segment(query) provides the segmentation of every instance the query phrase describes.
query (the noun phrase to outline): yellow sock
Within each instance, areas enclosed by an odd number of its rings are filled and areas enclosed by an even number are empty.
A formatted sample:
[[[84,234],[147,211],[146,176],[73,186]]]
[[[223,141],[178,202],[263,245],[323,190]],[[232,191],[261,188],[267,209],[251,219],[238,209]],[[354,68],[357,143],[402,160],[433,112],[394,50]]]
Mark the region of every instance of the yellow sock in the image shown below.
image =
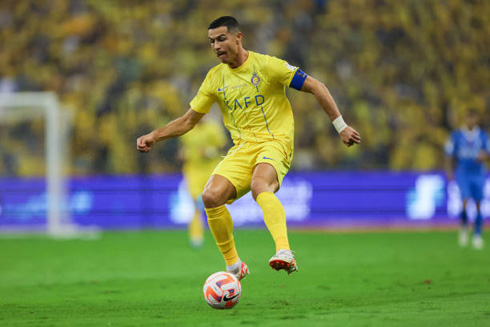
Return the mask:
[[[232,265],[238,261],[238,257],[233,236],[233,224],[230,213],[224,205],[213,208],[205,208],[206,213],[209,226],[217,245],[223,256],[228,266]]]
[[[256,201],[262,209],[265,223],[273,238],[276,245],[276,250],[283,249],[290,250],[287,233],[286,218],[284,209],[282,205],[275,195],[271,192],[263,192],[258,195]]]
[[[198,246],[202,245],[204,229],[203,224],[201,212],[199,209],[196,209],[195,212],[193,219],[190,223],[189,226],[189,236],[191,240],[191,242],[194,246]]]

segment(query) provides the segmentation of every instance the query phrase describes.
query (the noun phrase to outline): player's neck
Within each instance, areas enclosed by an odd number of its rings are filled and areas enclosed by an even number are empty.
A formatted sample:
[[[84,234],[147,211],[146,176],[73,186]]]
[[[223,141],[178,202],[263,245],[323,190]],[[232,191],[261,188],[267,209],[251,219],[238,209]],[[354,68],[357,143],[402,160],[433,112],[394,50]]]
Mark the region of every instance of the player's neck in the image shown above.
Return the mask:
[[[249,52],[247,51],[242,47],[240,47],[237,54],[236,60],[233,62],[228,64],[229,67],[233,69],[240,67],[248,58],[249,56]]]

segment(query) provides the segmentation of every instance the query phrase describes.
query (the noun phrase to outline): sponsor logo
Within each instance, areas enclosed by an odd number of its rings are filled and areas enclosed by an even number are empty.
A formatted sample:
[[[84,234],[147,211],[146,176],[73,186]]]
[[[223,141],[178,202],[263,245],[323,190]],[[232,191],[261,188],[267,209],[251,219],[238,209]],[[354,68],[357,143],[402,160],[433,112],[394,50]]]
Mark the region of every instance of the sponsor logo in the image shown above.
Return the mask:
[[[263,95],[257,94],[254,98],[248,97],[244,97],[242,102],[240,99],[235,99],[232,103],[227,100],[225,103],[228,108],[232,110],[242,109],[247,108],[251,105],[255,104],[258,107],[262,105],[265,101],[265,99]]]
[[[273,160],[275,159],[264,156],[263,159],[272,160]]]
[[[407,216],[412,220],[428,220],[432,218],[436,212],[437,208],[442,206],[445,195],[445,180],[439,175],[431,174],[433,175],[423,175],[418,177],[415,182],[415,187],[408,192],[407,191],[406,204]]]
[[[229,301],[232,300],[238,296],[240,294],[235,294],[234,296],[228,297],[227,298],[227,294],[226,293],[223,297],[224,302],[225,301]]]
[[[249,84],[239,84],[241,85],[236,85],[230,88],[234,90],[235,89],[241,89],[241,88],[246,86]]]

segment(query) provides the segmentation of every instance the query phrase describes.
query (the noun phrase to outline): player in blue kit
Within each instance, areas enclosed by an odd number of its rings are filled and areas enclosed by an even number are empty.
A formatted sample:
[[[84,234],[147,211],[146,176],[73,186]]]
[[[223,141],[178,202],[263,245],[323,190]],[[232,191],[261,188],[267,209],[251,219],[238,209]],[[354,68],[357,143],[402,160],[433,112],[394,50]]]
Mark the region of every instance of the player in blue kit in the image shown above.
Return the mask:
[[[447,157],[447,171],[448,179],[452,180],[455,178],[459,188],[463,204],[463,208],[461,214],[461,227],[459,235],[459,242],[461,246],[466,246],[468,242],[468,221],[466,209],[467,205],[469,199],[473,199],[476,205],[477,213],[474,225],[473,244],[474,249],[482,249],[484,244],[482,237],[483,219],[481,211],[481,204],[486,176],[485,160],[489,158],[490,150],[490,144],[488,134],[479,127],[479,116],[478,111],[472,109],[467,112],[465,119],[465,125],[459,129],[452,132],[448,141],[445,146],[445,150]]]

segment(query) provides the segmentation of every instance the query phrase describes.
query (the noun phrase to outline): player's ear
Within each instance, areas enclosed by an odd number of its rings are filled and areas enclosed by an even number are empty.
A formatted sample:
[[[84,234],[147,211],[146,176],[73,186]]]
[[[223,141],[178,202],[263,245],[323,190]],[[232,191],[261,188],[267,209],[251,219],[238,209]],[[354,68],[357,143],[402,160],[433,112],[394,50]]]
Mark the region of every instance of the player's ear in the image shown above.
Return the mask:
[[[237,45],[239,45],[241,41],[243,36],[242,32],[237,32],[235,35]]]

